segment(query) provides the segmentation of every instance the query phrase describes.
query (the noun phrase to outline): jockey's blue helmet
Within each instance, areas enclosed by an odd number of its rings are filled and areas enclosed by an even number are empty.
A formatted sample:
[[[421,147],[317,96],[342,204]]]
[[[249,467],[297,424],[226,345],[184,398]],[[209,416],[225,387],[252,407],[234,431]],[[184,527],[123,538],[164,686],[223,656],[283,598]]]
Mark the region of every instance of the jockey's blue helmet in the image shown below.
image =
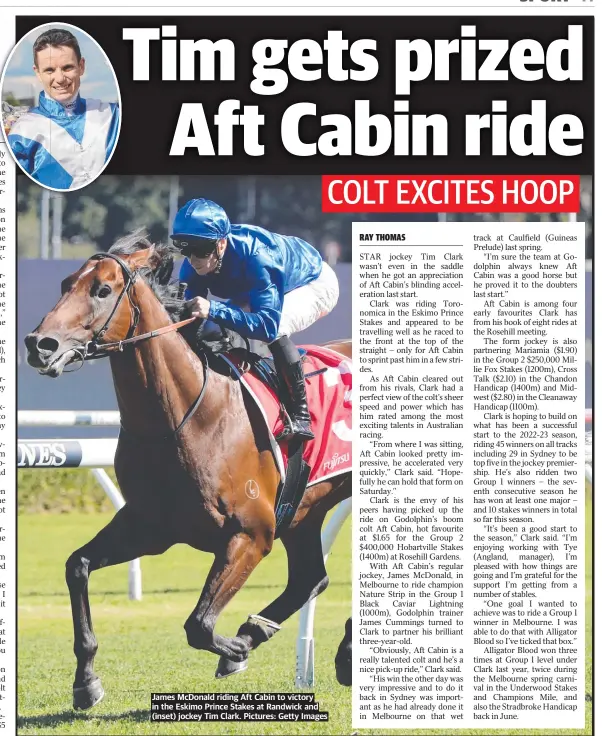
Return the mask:
[[[171,236],[172,239],[200,238],[215,241],[227,237],[231,231],[231,226],[228,216],[222,207],[210,200],[202,198],[189,200],[177,213],[174,219]]]

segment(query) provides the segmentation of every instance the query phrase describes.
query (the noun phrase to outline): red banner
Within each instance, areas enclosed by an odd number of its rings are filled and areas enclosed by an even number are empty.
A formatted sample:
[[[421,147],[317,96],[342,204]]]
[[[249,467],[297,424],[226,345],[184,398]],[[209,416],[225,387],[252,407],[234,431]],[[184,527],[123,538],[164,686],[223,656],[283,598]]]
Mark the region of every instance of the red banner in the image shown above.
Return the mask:
[[[494,175],[461,176],[451,175],[403,175],[370,175],[348,176],[326,175],[322,177],[322,211],[327,212],[440,213],[451,212],[512,212],[517,213],[580,212],[580,176],[552,176],[538,175],[528,176]]]

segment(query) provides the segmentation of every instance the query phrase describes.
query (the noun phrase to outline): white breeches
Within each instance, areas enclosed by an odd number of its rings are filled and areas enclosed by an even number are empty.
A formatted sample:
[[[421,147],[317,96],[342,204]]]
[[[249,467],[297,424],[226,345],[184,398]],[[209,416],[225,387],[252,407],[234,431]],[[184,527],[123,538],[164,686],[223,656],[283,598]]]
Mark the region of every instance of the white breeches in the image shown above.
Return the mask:
[[[336,275],[332,268],[325,261],[322,266],[322,270],[319,277],[313,281],[284,295],[282,314],[278,333],[278,337],[287,336],[306,329],[319,319],[330,313],[337,303],[339,295],[339,287]]]

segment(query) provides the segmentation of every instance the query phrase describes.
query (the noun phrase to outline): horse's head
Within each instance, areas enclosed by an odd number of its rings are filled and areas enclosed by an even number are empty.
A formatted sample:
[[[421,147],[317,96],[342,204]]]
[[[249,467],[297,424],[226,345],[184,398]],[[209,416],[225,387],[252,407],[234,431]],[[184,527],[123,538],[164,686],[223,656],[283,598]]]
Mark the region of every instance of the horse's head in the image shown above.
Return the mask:
[[[173,261],[143,237],[135,235],[118,242],[108,253],[94,255],[76,272],[64,279],[61,285],[61,298],[33,332],[25,338],[28,363],[44,375],[58,378],[69,363],[82,359],[91,343],[119,342],[132,334],[138,322],[139,309],[134,292],[136,282],[141,274],[147,275],[159,270],[169,278]]]

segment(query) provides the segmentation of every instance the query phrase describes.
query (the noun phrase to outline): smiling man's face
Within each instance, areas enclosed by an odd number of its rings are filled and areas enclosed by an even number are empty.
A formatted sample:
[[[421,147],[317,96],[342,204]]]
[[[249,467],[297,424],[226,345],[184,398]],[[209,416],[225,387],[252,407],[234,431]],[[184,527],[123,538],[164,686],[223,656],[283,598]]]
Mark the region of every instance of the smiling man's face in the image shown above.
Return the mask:
[[[85,70],[85,59],[78,60],[73,48],[66,46],[49,46],[37,52],[34,70],[45,91],[46,95],[60,103],[66,103],[74,99],[79,90],[82,76]]]

